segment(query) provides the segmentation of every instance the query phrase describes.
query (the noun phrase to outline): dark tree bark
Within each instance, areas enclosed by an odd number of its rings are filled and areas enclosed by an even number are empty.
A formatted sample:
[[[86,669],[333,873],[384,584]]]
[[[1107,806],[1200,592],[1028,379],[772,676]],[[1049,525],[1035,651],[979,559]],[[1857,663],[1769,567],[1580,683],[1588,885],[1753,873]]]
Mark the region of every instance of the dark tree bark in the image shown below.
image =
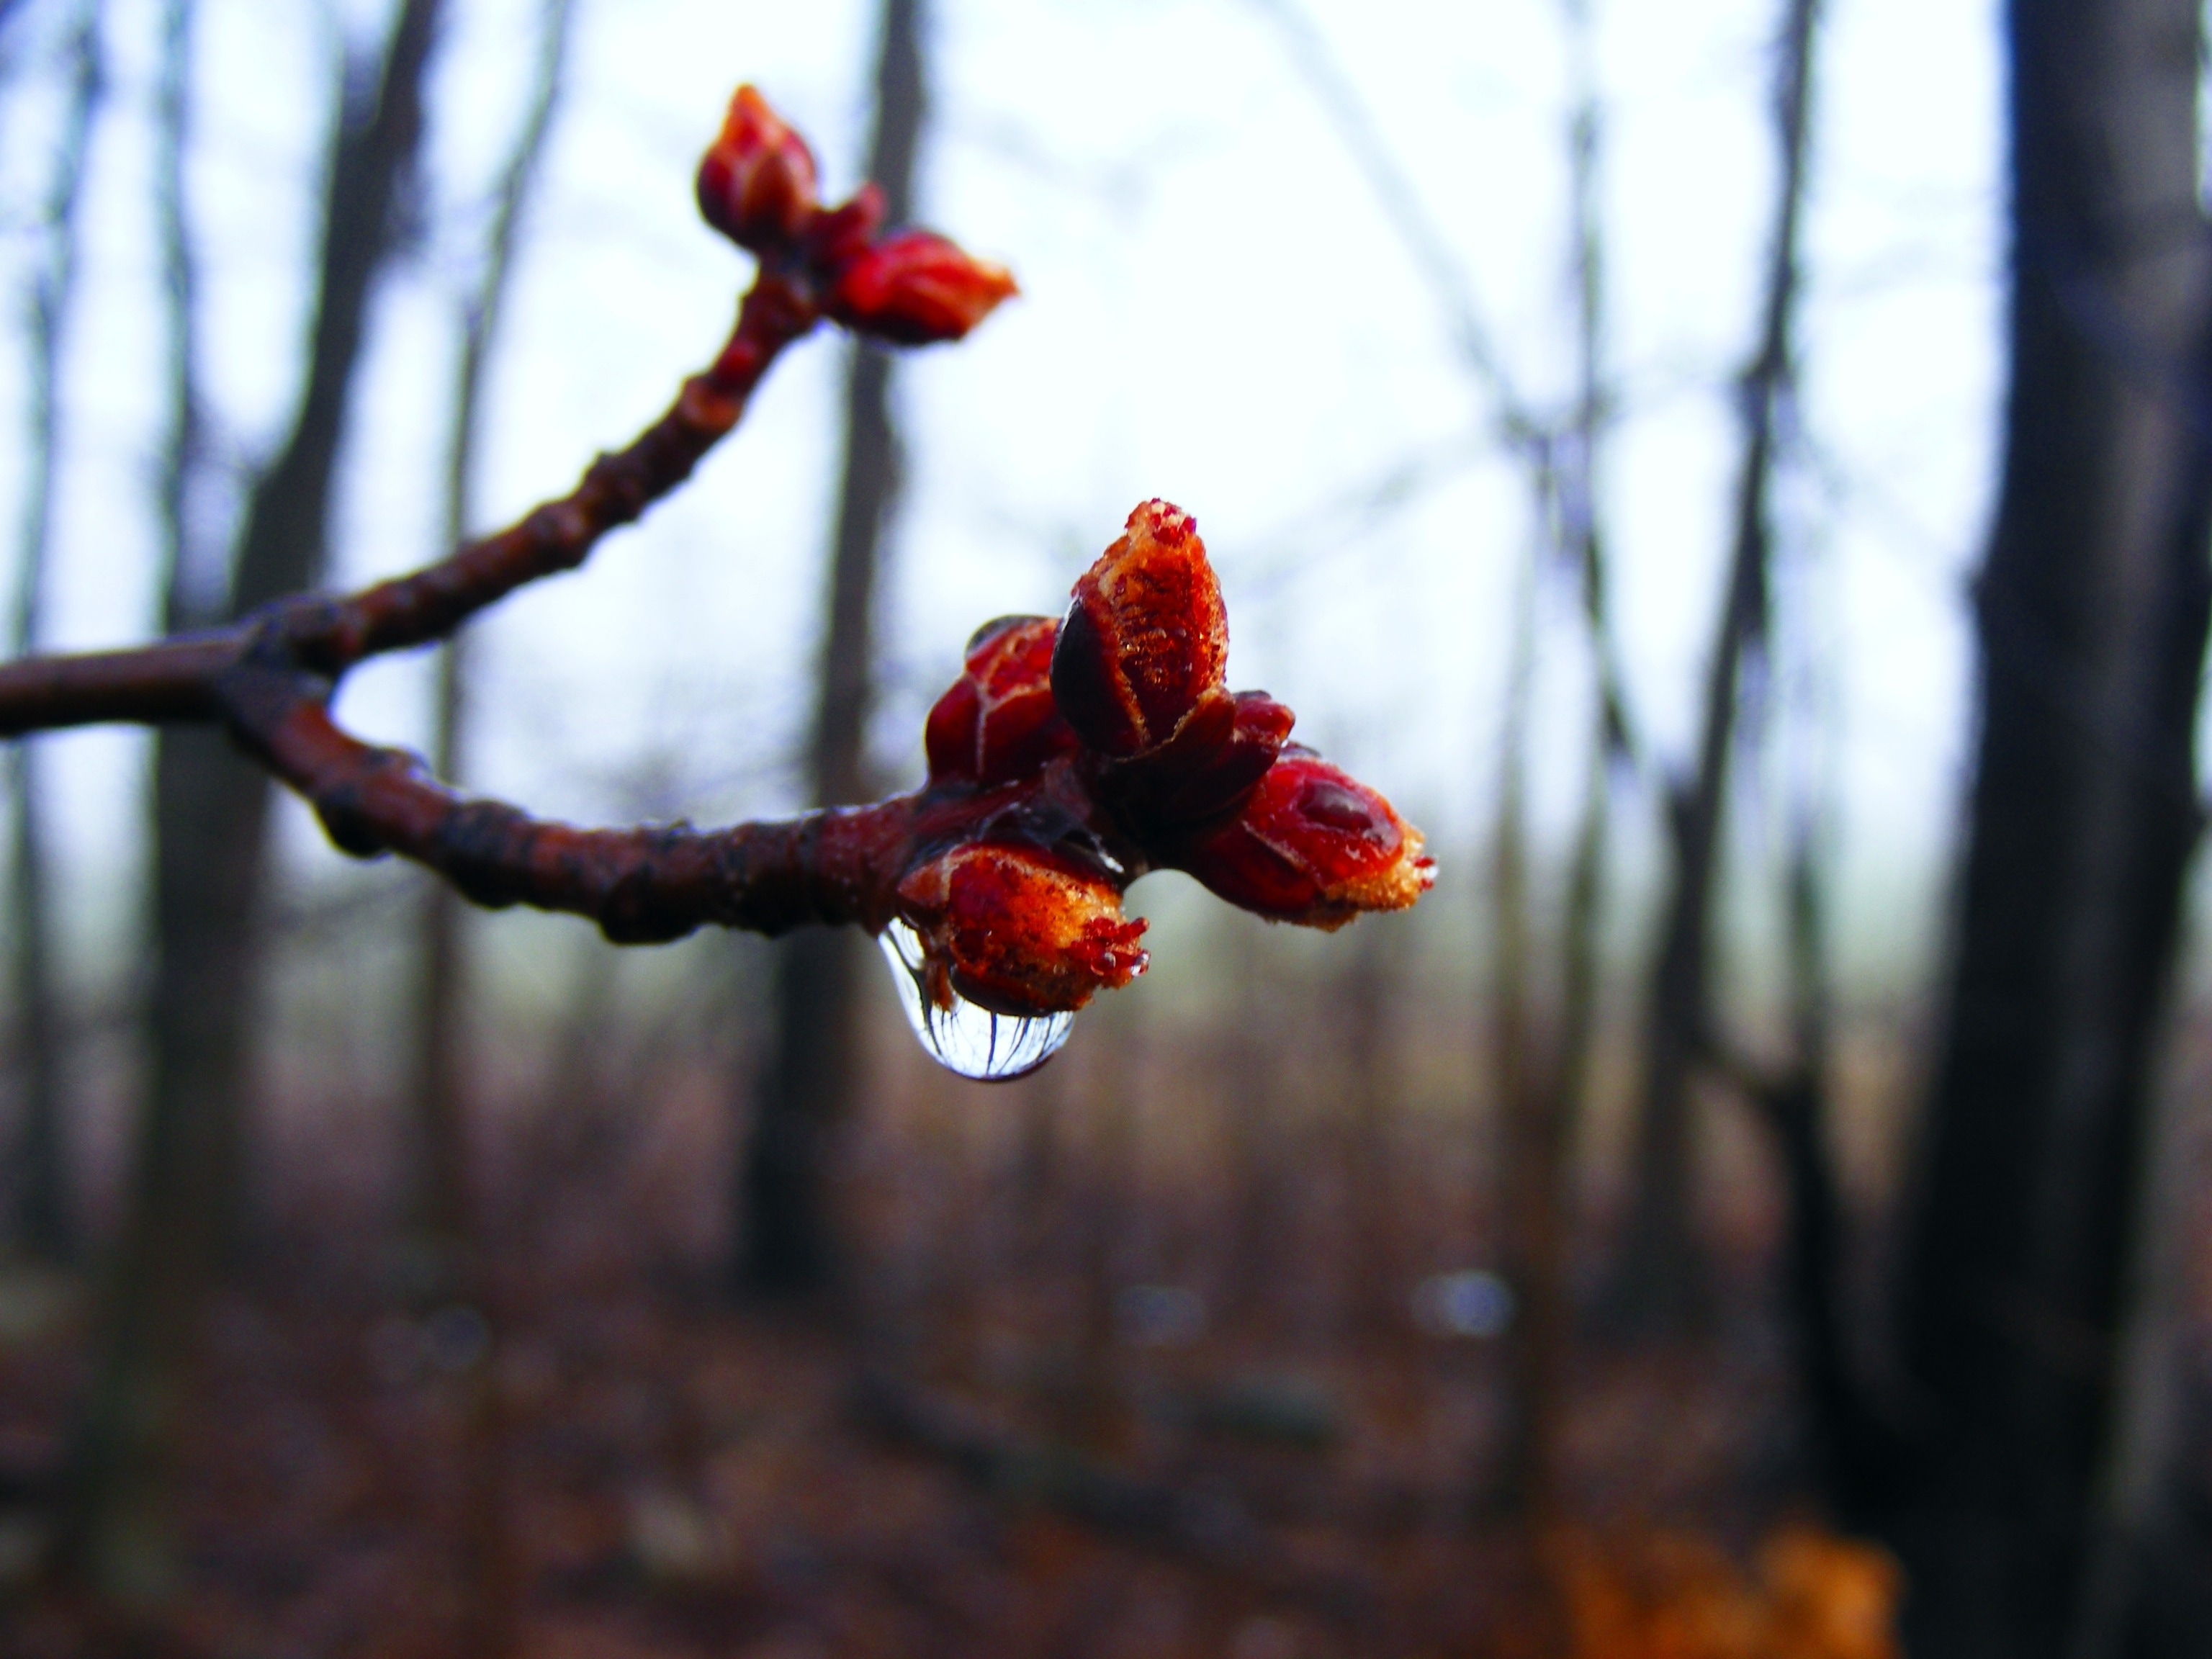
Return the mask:
[[[782,943],[776,958],[767,1054],[753,1093],[753,1125],[740,1176],[739,1269],[744,1288],[765,1296],[809,1296],[828,1288],[836,1270],[836,1233],[830,1212],[826,1160],[836,1127],[850,1115],[857,1083],[855,996],[868,943],[842,930],[807,930]],[[882,540],[899,492],[899,447],[890,410],[891,357],[882,349],[858,342],[853,347],[845,397],[845,447],[814,715],[806,757],[813,805],[836,805],[866,799],[865,731],[872,700],[873,607]],[[884,190],[889,224],[910,219],[915,161],[926,112],[925,24],[921,0],[884,0],[875,88],[876,120],[866,173]]]
[[[1879,1515],[1913,1575],[1907,1632],[1919,1653],[2033,1659],[2087,1644],[2082,1586],[2099,1471],[2111,1442],[2124,1258],[2138,1195],[2153,1054],[2169,987],[2185,873],[2201,824],[2193,744],[2208,616],[2208,525],[2212,523],[2212,276],[2198,201],[2199,13],[2190,0],[2013,0],[2006,13],[2011,57],[2011,364],[2002,495],[1976,598],[1981,720],[1944,1037],[1920,1152],[1916,1214],[1903,1261],[1900,1356],[1929,1416],[1921,1455]]]
[[[26,743],[12,750],[9,853],[9,988],[20,1090],[20,1119],[12,1169],[17,1242],[33,1259],[63,1261],[73,1255],[76,1240],[64,1150],[66,1084],[50,902],[52,874],[40,815],[37,744]],[[50,562],[59,422],[58,359],[76,288],[79,218],[88,152],[103,91],[103,9],[98,0],[82,4],[69,42],[70,96],[45,216],[45,244],[31,298],[29,474],[9,654],[23,656],[38,643]]]
[[[126,1601],[159,1601],[172,1589],[176,1574],[164,1504],[165,1458],[207,1272],[233,1205],[238,1172],[238,1124],[246,1072],[270,781],[213,730],[168,728],[156,745],[154,989],[149,1018],[150,1061],[124,1238],[110,1279],[99,1367],[75,1446],[66,1552],[76,1571],[102,1594]],[[344,102],[328,180],[311,352],[300,413],[289,441],[252,492],[227,609],[234,615],[312,582],[322,571],[329,497],[374,280],[391,246],[395,199],[419,149],[423,80],[441,0],[406,0],[395,21],[370,106]],[[189,589],[172,586],[182,604],[195,603]]]
[[[1619,1323],[1647,1331],[1693,1323],[1708,1310],[1707,1270],[1695,1231],[1691,1086],[1711,1020],[1712,917],[1743,660],[1764,632],[1767,611],[1770,484],[1776,455],[1778,417],[1791,387],[1801,228],[1807,168],[1811,63],[1817,12],[1816,0],[1787,0],[1775,116],[1779,153],[1777,204],[1757,345],[1738,386],[1743,431],[1730,562],[1706,684],[1696,771],[1668,800],[1673,867],[1648,981],[1644,1056],[1630,1212],[1607,1299]]]

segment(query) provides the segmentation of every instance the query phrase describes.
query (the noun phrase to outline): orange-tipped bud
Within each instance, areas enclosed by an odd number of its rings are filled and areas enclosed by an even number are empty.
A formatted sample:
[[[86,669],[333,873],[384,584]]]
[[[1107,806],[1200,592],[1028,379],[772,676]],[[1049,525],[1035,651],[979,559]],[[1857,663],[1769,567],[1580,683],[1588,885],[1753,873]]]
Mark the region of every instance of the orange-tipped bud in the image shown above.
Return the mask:
[[[1121,759],[1162,748],[1193,720],[1218,724],[1224,738],[1234,719],[1224,680],[1228,640],[1224,606],[1193,518],[1165,501],[1141,503],[1129,516],[1125,532],[1078,581],[1055,649],[1051,681],[1062,713],[1087,746]]]
[[[932,708],[924,737],[931,781],[969,778],[988,786],[1034,774],[1057,755],[1073,750],[1076,741],[1054,702],[1049,676],[1057,621],[1048,617],[1008,617],[984,625],[968,642],[963,674]]]
[[[901,911],[923,940],[927,980],[924,991],[940,1007],[950,1007],[952,992],[1001,1015],[1033,1016],[1081,1008],[1100,988],[1118,988],[1144,970],[1148,958],[1138,944],[1146,924],[1123,919],[1118,887],[1030,847],[965,843],[911,872],[899,884]]]
[[[1423,854],[1423,839],[1381,795],[1307,750],[1294,744],[1285,750],[1235,817],[1177,852],[1172,861],[1228,902],[1273,920],[1334,929],[1364,911],[1397,910],[1412,905],[1434,881],[1434,861]]]
[[[817,210],[817,176],[814,158],[805,141],[783,121],[753,87],[741,86],[730,106],[722,131],[701,162],[696,185],[699,207],[707,222],[742,246],[756,252],[788,241],[804,229]]]
[[[1004,267],[974,258],[949,240],[927,232],[907,231],[878,240],[842,263],[825,309],[848,327],[896,343],[912,345],[957,340],[965,336],[1005,300],[1018,291],[1013,277]]]

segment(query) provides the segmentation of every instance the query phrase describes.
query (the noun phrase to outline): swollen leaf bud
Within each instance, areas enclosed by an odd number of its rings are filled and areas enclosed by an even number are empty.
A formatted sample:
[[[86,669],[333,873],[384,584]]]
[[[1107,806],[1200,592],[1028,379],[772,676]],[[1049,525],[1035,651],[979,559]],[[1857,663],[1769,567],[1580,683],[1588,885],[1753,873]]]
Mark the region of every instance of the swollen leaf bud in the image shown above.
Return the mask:
[[[1234,817],[1199,836],[1170,859],[1224,900],[1269,918],[1333,930],[1363,913],[1409,908],[1434,881],[1434,861],[1423,854],[1423,838],[1382,796],[1302,746],[1287,746]]]
[[[1054,702],[1048,674],[1058,623],[1050,617],[1009,617],[987,624],[972,637],[966,650],[964,672],[931,710],[924,738],[932,782],[965,778],[989,786],[1034,774],[1056,756],[1074,749],[1076,740]]]
[[[900,911],[924,942],[927,995],[940,1007],[950,1007],[954,993],[993,1012],[1024,1017],[1079,1009],[1101,988],[1118,988],[1145,969],[1148,958],[1138,944],[1146,924],[1123,919],[1118,887],[1032,847],[972,843],[958,846],[910,872],[899,884]]]
[[[1077,582],[1051,667],[1054,692],[1065,717],[1086,744],[1109,757],[1122,758],[1163,748],[1194,718],[1218,722],[1224,738],[1233,719],[1224,678],[1228,638],[1225,610],[1194,519],[1170,503],[1156,500],[1142,503],[1129,515],[1125,532]]]
[[[915,345],[957,340],[965,336],[1000,303],[1018,291],[1012,276],[1002,266],[974,258],[951,241],[928,232],[905,231],[878,240],[846,259],[838,270],[824,310],[850,328],[899,344]]]
[[[782,121],[754,88],[741,86],[730,106],[722,131],[701,162],[696,184],[698,204],[707,222],[742,246],[756,252],[788,241],[805,228],[817,211],[817,177],[814,158],[804,140]]]

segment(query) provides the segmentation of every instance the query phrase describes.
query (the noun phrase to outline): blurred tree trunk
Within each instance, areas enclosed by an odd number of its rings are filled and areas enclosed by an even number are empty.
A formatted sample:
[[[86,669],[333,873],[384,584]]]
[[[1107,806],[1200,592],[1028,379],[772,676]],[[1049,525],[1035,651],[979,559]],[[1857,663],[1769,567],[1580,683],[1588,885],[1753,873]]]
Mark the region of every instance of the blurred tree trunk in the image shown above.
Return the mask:
[[[65,1078],[50,902],[52,874],[41,824],[35,738],[9,745],[12,811],[9,824],[9,975],[15,1062],[21,1081],[18,1139],[12,1161],[16,1243],[33,1259],[58,1261],[72,1256],[76,1242],[64,1152]],[[30,410],[27,499],[8,654],[22,655],[39,644],[50,566],[59,429],[58,360],[76,289],[80,213],[89,142],[105,87],[100,0],[85,0],[70,39],[70,91],[61,141],[44,217],[42,259],[33,286],[29,319]]]
[[[1535,651],[1536,598],[1550,531],[1553,490],[1547,448],[1534,482],[1535,534],[1517,583],[1501,728],[1500,772],[1490,869],[1492,930],[1487,1034],[1495,1122],[1497,1186],[1494,1189],[1500,1259],[1525,1316],[1532,1295],[1540,1297],[1552,1217],[1547,1156],[1551,1131],[1538,1071],[1526,824],[1527,749]],[[1514,1337],[1501,1466],[1474,1488],[1474,1512],[1523,1512],[1537,1503],[1542,1477],[1536,1466],[1546,1429],[1543,1403],[1528,1397],[1528,1368],[1536,1356],[1525,1320]]]
[[[1902,1263],[1901,1358],[1929,1416],[1920,1455],[1880,1516],[1914,1577],[1907,1632],[1919,1653],[2015,1658],[2091,1650],[2081,1592],[2100,1467],[2111,1447],[2124,1262],[2139,1194],[2153,1055],[2169,988],[2185,874],[2202,820],[2195,764],[2196,715],[2211,591],[2206,556],[2212,520],[2212,278],[2199,200],[2200,13],[2189,0],[2014,0],[2006,9],[2011,59],[2011,363],[2002,493],[1976,599],[1981,721],[1943,1042],[1920,1151],[1914,1221]]]
[[[1575,570],[1591,669],[1595,720],[1565,896],[1557,1027],[1540,1076],[1530,1079],[1507,1139],[1498,1202],[1507,1231],[1504,1257],[1518,1308],[1508,1345],[1508,1391],[1499,1497],[1503,1507],[1540,1523],[1558,1516],[1559,1449],[1571,1315],[1568,1269],[1573,1192],[1571,1158],[1587,1083],[1595,1028],[1613,769],[1630,752],[1629,726],[1615,659],[1598,498],[1598,457],[1607,418],[1603,366],[1603,249],[1596,176],[1602,115],[1589,0],[1566,0],[1565,9],[1576,98],[1568,131],[1571,191],[1571,276],[1576,301],[1578,388],[1571,429],[1554,447],[1545,507],[1556,552]]]
[[[1280,1310],[1282,1267],[1280,1245],[1288,1201],[1285,1188],[1284,1054],[1287,1021],[1283,1018],[1283,978],[1247,915],[1227,912],[1216,948],[1234,993],[1218,1037],[1217,1093],[1224,1121],[1231,1212],[1227,1229],[1224,1300],[1226,1322],[1243,1328],[1265,1329]]]
[[[149,1067],[124,1235],[108,1287],[100,1358],[75,1448],[68,1551],[78,1571],[106,1595],[123,1601],[159,1601],[173,1589],[175,1569],[164,1504],[164,1459],[206,1275],[236,1199],[240,1097],[245,1088],[270,781],[210,730],[175,727],[158,736],[155,771],[155,939]],[[368,102],[345,95],[328,177],[311,352],[300,414],[288,443],[252,491],[227,610],[234,616],[316,580],[322,571],[330,494],[374,280],[392,245],[395,202],[419,149],[423,77],[441,0],[404,0]],[[188,587],[172,588],[186,608],[203,603]]]
[[[777,952],[767,1056],[754,1091],[753,1125],[741,1178],[739,1272],[745,1289],[769,1296],[811,1295],[829,1286],[838,1264],[825,1164],[832,1134],[851,1112],[857,1077],[855,996],[869,942],[845,929],[808,929],[781,943]],[[899,448],[890,410],[891,357],[878,346],[854,344],[846,386],[844,456],[815,709],[806,760],[813,802],[823,806],[866,799],[865,730],[872,699],[873,605],[881,542],[899,493]],[[915,157],[925,118],[925,24],[921,0],[884,0],[875,87],[875,124],[866,174],[884,190],[890,224],[911,218]]]
[[[1692,1084],[1706,1045],[1711,1013],[1712,927],[1742,663],[1765,632],[1769,574],[1769,499],[1779,415],[1792,390],[1794,329],[1809,125],[1810,73],[1817,12],[1816,0],[1786,0],[1775,115],[1780,166],[1758,343],[1739,384],[1742,443],[1730,562],[1706,684],[1696,771],[1687,784],[1673,789],[1667,805],[1673,860],[1660,932],[1649,973],[1644,1066],[1629,1215],[1606,1299],[1617,1322],[1633,1331],[1676,1328],[1698,1322],[1710,1310],[1706,1264],[1696,1234]]]
[[[220,606],[208,597],[219,588],[218,573],[209,571],[207,538],[198,533],[197,497],[205,458],[205,411],[198,373],[198,269],[191,239],[185,173],[191,127],[191,79],[197,0],[164,0],[160,81],[156,98],[155,210],[165,313],[167,428],[155,494],[162,544],[162,630],[173,633],[214,621]]]
[[[415,1133],[411,1231],[431,1295],[445,1294],[469,1236],[465,1036],[468,981],[465,908],[450,883],[426,881],[416,994],[411,1099]],[[485,380],[508,294],[520,219],[535,181],[562,91],[574,0],[546,0],[542,10],[540,50],[529,110],[495,190],[479,283],[465,305],[445,479],[443,546],[458,547],[471,532],[475,519],[472,482],[481,441]],[[460,780],[465,758],[469,650],[465,633],[447,641],[440,652],[431,748],[435,775],[451,783]]]
[[[410,1226],[414,1293],[422,1304],[465,1297],[485,1319],[485,1349],[461,1377],[464,1477],[456,1555],[461,1595],[459,1644],[471,1659],[505,1659],[520,1642],[520,1583],[507,1495],[507,1407],[501,1383],[502,1317],[470,1182],[468,1086],[469,963],[465,908],[448,882],[425,882],[416,994],[411,1103],[415,1133]],[[473,479],[483,434],[485,383],[509,292],[520,228],[562,94],[575,0],[544,0],[534,83],[526,118],[495,190],[480,280],[465,304],[445,478],[443,544],[459,546],[474,528]],[[445,642],[439,656],[431,750],[437,776],[458,782],[465,763],[468,635],[461,633]]]
[[[1344,1255],[1350,1277],[1347,1300],[1353,1343],[1387,1368],[1401,1373],[1406,1323],[1402,1278],[1401,1188],[1396,1165],[1398,1114],[1393,1018],[1394,994],[1401,978],[1398,936],[1385,924],[1373,923],[1352,951],[1340,981],[1350,1109],[1344,1115],[1350,1234]]]

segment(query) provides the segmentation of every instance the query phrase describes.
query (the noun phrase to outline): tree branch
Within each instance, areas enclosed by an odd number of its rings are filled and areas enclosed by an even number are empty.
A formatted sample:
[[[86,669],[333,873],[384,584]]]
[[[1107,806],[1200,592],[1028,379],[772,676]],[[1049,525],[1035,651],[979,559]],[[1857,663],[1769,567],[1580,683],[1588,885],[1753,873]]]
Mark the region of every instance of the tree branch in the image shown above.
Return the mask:
[[[812,921],[881,930],[899,916],[924,939],[930,998],[949,1010],[957,994],[1014,1017],[1073,1009],[1142,969],[1141,924],[1120,916],[1121,892],[1148,867],[1182,867],[1229,901],[1277,919],[1334,928],[1363,911],[1409,906],[1434,878],[1420,836],[1378,795],[1286,738],[1293,716],[1263,694],[1226,691],[1226,614],[1194,520],[1167,502],[1146,501],[1077,588],[1065,635],[1052,618],[1002,619],[971,641],[964,673],[930,714],[930,783],[914,795],[705,833],[683,824],[595,831],[551,823],[439,784],[416,756],[360,742],[335,724],[329,703],[343,673],[368,657],[436,640],[520,586],[580,564],[599,538],[678,486],[736,421],[775,358],[826,315],[861,334],[906,345],[960,338],[1014,289],[1007,274],[924,232],[878,235],[882,198],[872,185],[835,210],[817,204],[811,152],[747,87],[700,169],[699,202],[710,222],[760,256],[760,270],[719,356],[628,449],[595,460],[574,491],[423,570],[347,595],[274,599],[233,626],[130,651],[0,665],[0,736],[103,720],[210,721],[313,805],[335,843],[359,857],[395,851],[438,871],[477,903],[530,905],[589,915],[617,942],[670,940],[708,922],[775,934]]]
[[[821,235],[824,222],[853,228],[854,213],[840,209],[773,240],[728,340],[707,370],[690,379],[667,411],[625,449],[595,459],[574,491],[426,568],[344,596],[303,594],[274,600],[235,623],[134,649],[22,659],[0,665],[0,738],[99,722],[215,722],[316,806],[339,846],[361,855],[395,850],[439,870],[482,903],[526,902],[589,915],[619,939],[670,938],[708,920],[774,933],[807,921],[861,920],[858,894],[886,886],[858,872],[863,847],[896,850],[904,817],[896,808],[703,835],[681,827],[592,832],[542,822],[498,802],[470,799],[434,781],[414,757],[355,740],[332,720],[328,705],[343,673],[368,658],[440,639],[520,586],[580,565],[606,532],[631,521],[687,478],[701,458],[737,424],[749,396],[782,349],[813,328],[854,246]]]
[[[480,903],[523,902],[591,915],[614,938],[670,938],[708,921],[775,933],[805,921],[856,921],[855,826],[896,833],[897,812],[847,815],[830,830],[824,815],[708,835],[678,828],[592,832],[543,822],[497,802],[471,799],[435,783],[411,755],[359,742],[336,726],[328,707],[340,677],[365,659],[444,637],[475,613],[525,584],[580,564],[604,533],[633,520],[687,478],[700,458],[735,425],[748,396],[782,349],[813,327],[820,307],[792,275],[768,268],[745,297],[732,337],[709,368],[689,380],[668,411],[625,450],[596,459],[573,492],[424,569],[343,597],[303,595],[276,601],[234,626],[132,650],[20,659],[0,666],[0,737],[95,722],[215,721],[315,806],[338,845],[359,855],[394,850],[441,871]]]

